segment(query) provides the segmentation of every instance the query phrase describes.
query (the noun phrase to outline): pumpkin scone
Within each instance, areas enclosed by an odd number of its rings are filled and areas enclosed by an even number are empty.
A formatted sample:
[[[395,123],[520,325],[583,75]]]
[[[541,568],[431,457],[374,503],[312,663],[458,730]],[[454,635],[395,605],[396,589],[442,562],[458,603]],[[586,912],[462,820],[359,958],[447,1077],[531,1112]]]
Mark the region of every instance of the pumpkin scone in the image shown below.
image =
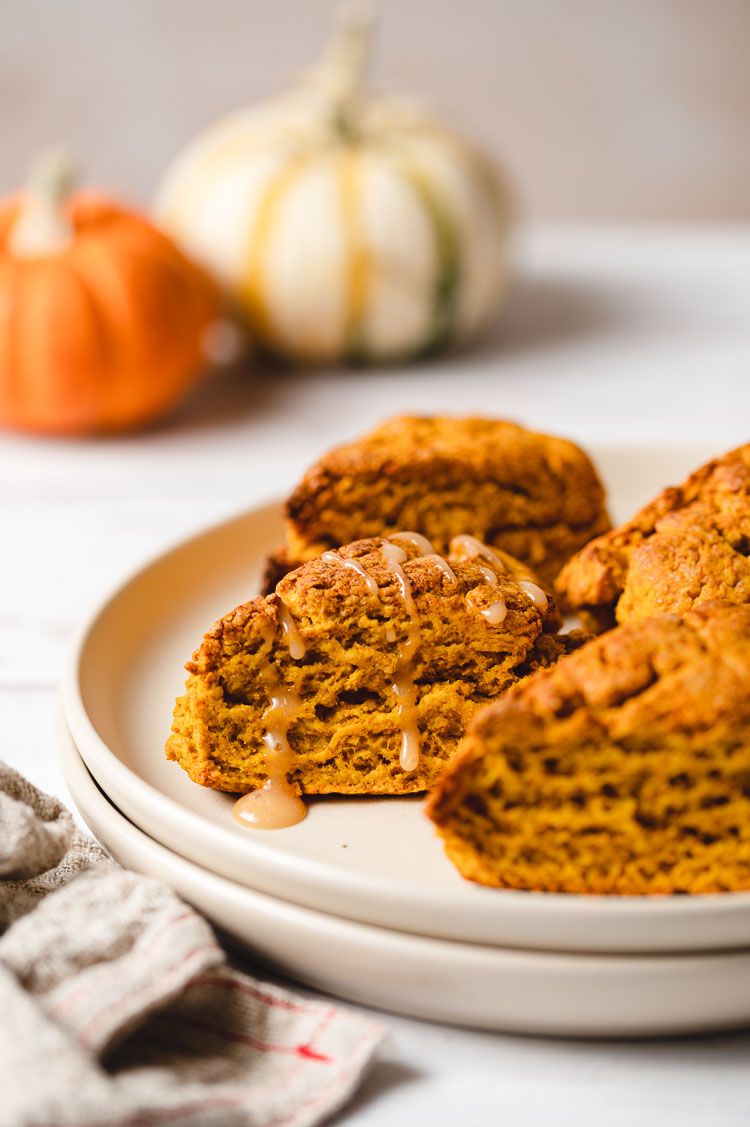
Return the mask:
[[[464,532],[513,555],[534,569],[550,585],[565,561],[588,541],[611,527],[604,503],[604,489],[588,456],[572,442],[532,432],[513,423],[488,419],[402,416],[385,422],[359,440],[330,451],[310,468],[286,504],[287,546],[269,561],[269,589],[284,571],[328,549],[360,537],[387,536],[399,528],[410,527],[431,539],[438,551],[447,551],[451,538]]]
[[[398,794],[423,790],[431,785],[456,748],[473,713],[538,664],[546,665],[582,638],[550,645],[543,634],[560,626],[559,613],[525,566],[466,537],[456,539],[447,560],[431,551],[432,546],[414,533],[358,541],[310,561],[285,577],[273,594],[241,605],[214,625],[189,663],[185,694],[177,700],[167,751],[199,784],[232,792],[285,789],[296,794]]]
[[[557,579],[557,589],[567,605],[576,609],[587,628],[598,631],[663,612],[683,613],[694,605],[717,598],[736,603],[750,603],[750,444],[746,444],[699,468],[679,487],[668,488],[623,526],[593,540],[568,562]]]
[[[701,605],[684,616],[664,615],[617,628],[518,685],[476,717],[459,752],[449,764],[428,801],[428,812],[443,837],[447,854],[466,878],[495,887],[573,893],[639,894],[702,893],[750,888],[750,607],[718,602]]]

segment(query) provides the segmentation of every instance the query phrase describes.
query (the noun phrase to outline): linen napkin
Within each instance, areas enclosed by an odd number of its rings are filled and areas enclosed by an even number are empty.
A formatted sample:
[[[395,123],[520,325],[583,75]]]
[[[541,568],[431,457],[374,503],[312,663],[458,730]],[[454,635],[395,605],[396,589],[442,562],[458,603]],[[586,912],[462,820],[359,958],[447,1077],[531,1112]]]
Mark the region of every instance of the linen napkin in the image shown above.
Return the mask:
[[[383,1037],[383,1026],[365,1016],[330,1005],[308,1001],[231,969],[208,924],[158,881],[121,869],[100,845],[77,830],[67,809],[0,761],[0,1122],[6,1127],[148,1127],[165,1124],[189,1127],[306,1127],[327,1117],[350,1097]]]

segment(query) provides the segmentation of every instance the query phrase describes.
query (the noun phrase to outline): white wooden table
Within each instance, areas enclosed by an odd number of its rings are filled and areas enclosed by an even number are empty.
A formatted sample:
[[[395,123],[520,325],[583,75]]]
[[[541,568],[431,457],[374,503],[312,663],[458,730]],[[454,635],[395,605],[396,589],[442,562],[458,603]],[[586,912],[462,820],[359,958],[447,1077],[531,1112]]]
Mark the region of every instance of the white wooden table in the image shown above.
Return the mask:
[[[41,787],[70,801],[56,763],[53,724],[55,696],[72,630],[94,601],[141,561],[189,532],[271,496],[285,494],[321,451],[395,412],[478,413],[509,418],[586,443],[715,440],[717,452],[750,438],[750,229],[693,230],[537,230],[521,239],[522,278],[494,336],[478,350],[421,367],[345,373],[224,373],[164,425],[134,436],[96,441],[45,441],[16,435],[0,435],[0,755]],[[385,1015],[393,1037],[386,1053],[340,1121],[361,1127],[516,1125],[598,1127],[680,1123],[681,1127],[746,1124],[750,1119],[750,1034],[656,1043],[571,1043],[507,1037],[427,1024]]]

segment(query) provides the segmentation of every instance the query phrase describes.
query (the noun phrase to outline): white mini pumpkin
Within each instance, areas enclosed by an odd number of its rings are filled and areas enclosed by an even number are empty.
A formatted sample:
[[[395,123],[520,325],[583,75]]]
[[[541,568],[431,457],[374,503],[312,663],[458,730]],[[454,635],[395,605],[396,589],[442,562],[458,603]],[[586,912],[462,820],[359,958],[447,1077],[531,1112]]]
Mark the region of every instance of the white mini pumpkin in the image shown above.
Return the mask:
[[[509,193],[496,169],[466,141],[407,102],[363,93],[361,80],[370,32],[370,20],[347,8],[326,59],[295,90],[267,104],[237,112],[200,135],[168,170],[154,206],[159,223],[220,279],[256,338],[279,354],[302,361],[381,361],[422,354],[475,335],[496,311],[506,289],[508,270]]]

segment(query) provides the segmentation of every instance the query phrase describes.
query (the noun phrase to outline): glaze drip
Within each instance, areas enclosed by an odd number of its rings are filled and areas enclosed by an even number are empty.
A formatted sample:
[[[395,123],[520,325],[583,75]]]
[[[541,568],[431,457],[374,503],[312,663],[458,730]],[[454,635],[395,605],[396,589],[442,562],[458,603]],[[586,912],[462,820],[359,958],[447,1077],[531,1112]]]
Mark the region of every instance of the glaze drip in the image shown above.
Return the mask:
[[[418,768],[420,757],[420,743],[417,716],[417,692],[413,677],[408,669],[401,672],[397,669],[394,684],[394,691],[399,702],[402,743],[399,759],[400,767],[407,772],[412,772]]]
[[[453,538],[451,542],[451,551],[474,561],[483,558],[494,564],[502,572],[507,573],[508,569],[496,553],[487,545],[470,535],[461,535]],[[479,613],[487,620],[490,625],[499,625],[505,620],[507,613],[507,607],[504,598],[500,597],[488,607],[480,608]],[[477,563],[475,564],[486,583],[497,587],[498,579],[497,573],[490,567]],[[467,596],[467,604],[476,609],[476,603],[469,592]]]
[[[433,547],[427,539],[416,533],[397,533],[382,545],[381,551],[388,570],[395,576],[399,585],[401,598],[407,615],[406,637],[399,647],[393,688],[398,702],[401,726],[402,744],[399,761],[403,771],[414,771],[419,763],[419,735],[417,721],[417,695],[412,666],[412,657],[419,644],[419,628],[418,617],[411,591],[411,585],[401,565],[407,560],[407,552],[395,540],[399,538],[409,541],[421,552],[426,550],[429,555],[434,555]],[[326,562],[339,564],[357,571],[364,578],[371,594],[379,595],[379,588],[375,580],[358,560],[342,558],[338,553],[331,551],[323,554],[321,558]],[[393,627],[388,627],[386,635],[389,642],[395,642],[397,636]]]
[[[305,644],[296,622],[288,608],[279,597],[278,610],[278,617],[289,648],[290,656],[295,660],[301,660],[305,655],[306,649]]]
[[[508,572],[507,566],[492,548],[470,535],[463,534],[455,537],[451,540],[450,549],[451,554],[457,555],[469,559],[474,559],[478,557],[486,559],[493,564],[502,572]]]
[[[407,560],[407,553],[399,546],[386,540],[381,550],[388,568],[398,581],[402,600],[407,613],[408,619],[406,626],[406,639],[402,647],[409,656],[417,648],[419,641],[419,626],[417,613],[411,591],[411,585],[401,564]]]
[[[261,788],[240,798],[234,805],[233,817],[242,824],[257,829],[271,829],[286,828],[303,820],[307,812],[303,800],[294,793],[288,781],[288,773],[293,763],[294,753],[288,742],[288,730],[299,710],[300,700],[295,691],[272,680],[269,666],[268,678],[271,702],[262,717],[265,729],[262,739],[268,750],[266,757],[267,782]]]
[[[491,625],[499,625],[505,620],[507,613],[507,606],[504,599],[501,596],[497,601],[486,607],[480,609],[479,612]],[[467,596],[467,603],[472,607],[476,609],[476,603],[469,592]]]
[[[269,830],[287,828],[302,821],[306,815],[306,807],[301,798],[293,793],[275,778],[269,778],[263,787],[238,799],[233,806],[233,818],[245,827]]]
[[[530,597],[537,609],[541,612],[545,610],[548,604],[548,598],[542,589],[534,582],[527,580],[519,581],[519,588]]]
[[[411,531],[402,531],[392,534],[388,539],[392,541],[405,540],[413,545],[418,551],[421,556],[431,556],[435,554],[435,549],[431,542],[424,536],[419,533]]]
[[[326,551],[320,558],[325,562],[338,564],[356,572],[364,579],[369,593],[376,596],[379,594],[379,587],[373,576],[369,573],[359,561],[355,559],[348,559],[342,558],[336,551]]]
[[[454,572],[447,560],[443,557],[436,553],[430,553],[421,558],[428,560],[437,566],[453,584],[458,583]]]
[[[265,728],[263,740],[270,752],[277,756],[284,768],[288,767],[293,754],[287,738],[287,733],[299,709],[300,701],[296,693],[286,686],[276,685],[271,691],[271,701],[262,716]]]
[[[396,532],[388,539],[392,541],[405,540],[413,545],[423,559],[428,560],[438,566],[452,583],[457,583],[455,574],[445,558],[436,552],[431,542],[421,534],[410,531]]]
[[[386,541],[381,550],[387,566],[399,583],[401,596],[407,616],[406,637],[398,649],[398,656],[393,687],[399,706],[402,743],[399,762],[403,770],[409,772],[416,770],[419,764],[420,746],[417,718],[417,691],[414,678],[413,657],[418,646],[420,633],[418,615],[411,591],[411,585],[402,565],[408,557],[404,549],[391,541]]]
[[[469,559],[484,558],[504,572],[508,572],[508,568],[493,549],[472,536],[460,535],[453,538],[450,546],[451,552]],[[548,598],[544,591],[535,583],[529,580],[522,580],[517,583],[520,590],[529,597],[540,612],[544,612],[548,605]],[[506,618],[507,608],[504,599],[500,600],[479,612],[493,625],[500,624]],[[487,582],[497,584],[497,576],[491,569],[478,565]],[[471,599],[467,598],[469,605],[474,605]]]
[[[412,658],[419,644],[420,632],[418,615],[411,591],[411,585],[402,565],[408,557],[406,552],[395,540],[400,539],[408,541],[421,553],[425,552],[446,568],[455,582],[455,577],[447,562],[438,557],[429,541],[418,533],[397,533],[382,544],[381,551],[387,568],[396,578],[407,617],[405,639],[399,646],[393,688],[398,702],[402,742],[399,760],[402,770],[413,771],[418,767],[420,750],[417,717],[417,694],[412,664]],[[376,581],[359,560],[342,558],[336,551],[327,551],[320,556],[323,561],[352,569],[362,576],[371,595],[380,595],[380,590]],[[387,626],[386,639],[393,644],[398,636],[393,627]]]
[[[497,585],[497,574],[490,568],[481,564],[477,564],[475,565],[486,582],[492,585]]]

